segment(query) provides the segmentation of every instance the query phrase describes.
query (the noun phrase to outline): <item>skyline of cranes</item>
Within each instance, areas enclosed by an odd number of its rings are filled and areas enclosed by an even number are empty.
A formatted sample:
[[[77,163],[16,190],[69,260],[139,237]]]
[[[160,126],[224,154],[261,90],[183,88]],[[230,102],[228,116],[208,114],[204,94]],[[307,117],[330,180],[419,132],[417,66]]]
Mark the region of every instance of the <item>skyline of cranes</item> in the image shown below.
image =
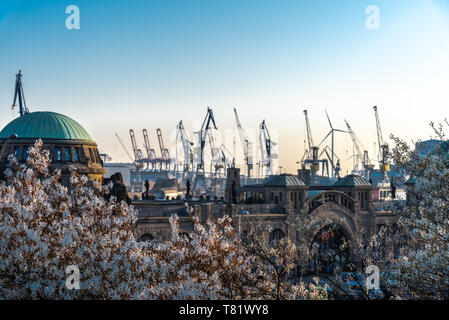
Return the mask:
[[[193,131],[194,139],[191,140],[181,120],[177,123],[174,153],[173,158],[164,144],[161,129],[156,129],[160,155],[157,158],[155,150],[151,148],[147,130],[143,129],[144,148],[147,154],[146,158],[137,144],[133,129],[130,129],[131,142],[134,154],[134,163],[140,165],[139,169],[144,169],[142,163],[146,163],[146,170],[173,171],[175,176],[197,180],[196,185],[203,175],[219,178],[225,177],[226,168],[234,166],[243,168],[242,174],[246,179],[261,178],[282,172],[281,167],[277,165],[278,153],[272,151],[273,147],[278,145],[277,141],[272,141],[266,120],[262,120],[259,126],[257,136],[249,138],[248,131],[242,127],[236,108],[233,108],[235,119],[236,128],[233,133],[234,145],[232,153],[220,139],[220,133],[212,109],[207,106],[207,112],[199,131]],[[344,120],[348,131],[335,128],[326,109],[324,110],[330,129],[318,145],[314,145],[311,126],[307,110],[304,109],[307,144],[302,159],[296,163],[302,167],[311,169],[314,174],[337,179],[340,175],[341,162],[345,157],[336,153],[335,144],[341,143],[334,133],[348,134],[352,141],[354,153],[347,160],[353,159],[354,165],[351,172],[368,177],[369,171],[374,169],[373,161],[369,158],[369,153],[353,130],[348,121]],[[382,146],[378,150],[377,157],[380,171],[384,171],[387,167],[386,155],[388,146],[383,140],[377,108],[374,106],[376,127],[378,134],[378,144]],[[243,163],[236,160],[238,158],[237,151],[243,153]],[[235,142],[238,137],[240,141],[240,147],[236,148]],[[257,147],[253,151],[253,142]]]

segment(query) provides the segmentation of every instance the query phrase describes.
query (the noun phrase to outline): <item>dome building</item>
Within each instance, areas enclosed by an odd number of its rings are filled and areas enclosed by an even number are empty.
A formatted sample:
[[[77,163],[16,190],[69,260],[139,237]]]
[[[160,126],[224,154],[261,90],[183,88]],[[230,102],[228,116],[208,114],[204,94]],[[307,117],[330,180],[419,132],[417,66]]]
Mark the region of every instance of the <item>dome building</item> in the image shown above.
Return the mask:
[[[68,186],[68,181],[73,170],[88,176],[89,180],[96,181],[101,184],[104,176],[105,170],[100,156],[96,144],[84,128],[74,120],[64,115],[53,112],[34,112],[30,113],[25,113],[8,124],[0,131],[0,168],[2,177],[4,171],[9,164],[8,157],[10,154],[14,154],[18,161],[23,163],[27,160],[30,147],[32,147],[37,139],[42,139],[43,143],[43,148],[50,152],[51,165],[51,169],[61,169],[61,182]]]

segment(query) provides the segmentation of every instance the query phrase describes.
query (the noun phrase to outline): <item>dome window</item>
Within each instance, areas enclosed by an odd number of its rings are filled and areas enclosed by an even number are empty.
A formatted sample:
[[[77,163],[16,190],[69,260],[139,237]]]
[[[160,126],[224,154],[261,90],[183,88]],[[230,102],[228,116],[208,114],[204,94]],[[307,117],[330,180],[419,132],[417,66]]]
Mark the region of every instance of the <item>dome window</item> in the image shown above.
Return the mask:
[[[23,155],[23,159],[25,162],[28,158],[29,154],[29,147],[25,147],[24,150]]]
[[[65,150],[65,161],[72,161],[71,156],[70,148],[66,148],[68,147],[64,148]]]
[[[79,152],[78,150],[80,149],[76,148],[75,148],[73,149],[74,153],[74,161],[78,162],[79,160]]]
[[[14,157],[17,159],[19,159],[20,151],[20,147],[16,146],[14,149]]]
[[[62,159],[61,147],[55,147],[55,161],[61,161]]]

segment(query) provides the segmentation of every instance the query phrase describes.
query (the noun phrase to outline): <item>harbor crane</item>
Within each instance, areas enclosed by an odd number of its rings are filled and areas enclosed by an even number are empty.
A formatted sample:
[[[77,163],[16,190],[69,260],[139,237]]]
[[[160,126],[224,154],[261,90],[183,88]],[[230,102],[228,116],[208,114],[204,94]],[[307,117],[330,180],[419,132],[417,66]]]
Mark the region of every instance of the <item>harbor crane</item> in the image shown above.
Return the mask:
[[[16,77],[15,90],[12,108],[10,109],[15,110],[17,99],[19,103],[19,112],[20,116],[22,116],[27,113],[29,113],[29,111],[27,107],[26,106],[25,96],[24,95],[22,81],[22,74],[20,69],[17,75],[16,73]]]
[[[378,158],[380,170],[384,172],[389,170],[388,153],[388,145],[383,139],[383,137],[379,118],[377,105],[373,107],[373,108],[375,112],[376,124],[377,131],[378,145]]]
[[[186,132],[183,124],[181,119],[176,128],[176,144],[180,143],[182,150],[183,156],[183,160],[180,161],[183,167],[182,171],[183,177],[190,176],[190,171],[193,170],[193,152],[192,150],[193,142],[191,142]],[[179,158],[178,153],[176,155],[177,162]],[[176,153],[178,152],[178,148],[176,148]]]
[[[147,156],[147,169],[151,163],[151,170],[156,170],[157,166],[157,161],[158,163],[157,157],[155,151],[151,146],[149,141],[147,129],[142,129],[144,140],[144,145],[146,150]]]
[[[160,168],[162,172],[163,167],[162,167],[164,164],[164,169],[166,170],[170,170],[170,155],[168,150],[165,146],[163,141],[162,132],[160,128],[159,128],[155,131],[157,131],[158,140],[160,148],[161,155],[161,159],[160,162],[161,166]]]
[[[307,144],[308,149],[306,149],[301,161],[303,168],[305,168],[309,164],[312,175],[314,177],[319,170],[320,162],[322,166],[322,175],[324,175],[325,168],[328,176],[329,176],[328,160],[324,159],[319,159],[319,147],[314,145],[313,140],[310,123],[307,110],[304,110],[306,128]]]
[[[244,155],[244,159],[246,167],[247,176],[247,180],[251,178],[251,171],[253,168],[252,141],[251,143],[250,141],[244,129],[243,129],[238,116],[236,108],[234,108],[235,119],[241,142]]]
[[[206,116],[202,124],[200,132],[200,162],[198,167],[204,174],[204,157],[205,153],[204,152],[206,141],[208,139],[211,151],[212,161],[217,159],[219,156],[219,149],[215,147],[215,142],[212,132],[211,134],[212,129],[218,130],[216,125],[215,120],[212,109],[208,107]]]
[[[368,155],[368,151],[363,148],[363,146],[358,138],[346,120],[344,120],[345,122],[352,141],[356,152],[355,157],[356,155],[356,168],[354,168],[355,171],[359,171],[359,164],[363,165],[362,166],[362,176],[369,177],[369,173],[374,167],[370,162],[369,156]]]
[[[277,154],[273,153],[273,147],[277,144],[272,140],[265,122],[265,120],[263,120],[259,127],[259,148],[260,152],[259,171],[259,176],[265,175],[265,177],[270,176],[274,174],[273,169],[274,165],[272,160],[277,158]],[[264,167],[265,169],[265,173],[263,173]]]
[[[137,146],[137,145],[135,136],[133,128],[129,130],[133,150],[134,154],[134,162],[135,162],[137,167],[140,168],[144,167],[143,166],[143,160],[144,162],[142,151]]]
[[[206,140],[208,140],[210,147],[212,159],[211,160],[211,164],[221,162],[220,152],[219,148],[215,148],[215,143],[213,135],[211,131],[213,129],[218,130],[215,121],[212,109],[209,107],[207,107],[207,113],[203,121],[200,131],[195,134],[198,134],[199,144],[199,160],[197,164],[195,178],[192,190],[196,190],[197,188],[201,188],[205,190],[206,185],[205,176],[205,165],[204,160]],[[216,164],[216,169],[218,168]]]

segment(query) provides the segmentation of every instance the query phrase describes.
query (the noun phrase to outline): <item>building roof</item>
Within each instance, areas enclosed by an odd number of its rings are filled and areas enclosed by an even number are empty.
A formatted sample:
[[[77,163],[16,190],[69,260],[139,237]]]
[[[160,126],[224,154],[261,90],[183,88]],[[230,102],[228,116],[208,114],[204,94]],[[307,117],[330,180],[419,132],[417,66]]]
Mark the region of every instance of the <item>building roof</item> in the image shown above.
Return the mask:
[[[348,188],[361,187],[369,187],[372,185],[362,177],[357,175],[352,174],[338,180],[333,186],[336,187],[344,187]]]
[[[308,190],[307,193],[307,199],[309,199],[317,195],[327,191],[328,190]]]
[[[281,174],[279,175],[275,175],[269,178],[264,184],[264,186],[271,187],[281,187],[300,186],[305,186],[304,182],[300,180],[297,176],[289,174]]]
[[[13,135],[17,135],[19,139],[22,138],[27,138],[38,139],[36,138],[49,139],[76,140],[92,141],[92,139],[84,128],[78,123],[72,119],[62,114],[51,112],[32,112],[19,117],[7,124],[0,133],[0,139],[5,139]]]

